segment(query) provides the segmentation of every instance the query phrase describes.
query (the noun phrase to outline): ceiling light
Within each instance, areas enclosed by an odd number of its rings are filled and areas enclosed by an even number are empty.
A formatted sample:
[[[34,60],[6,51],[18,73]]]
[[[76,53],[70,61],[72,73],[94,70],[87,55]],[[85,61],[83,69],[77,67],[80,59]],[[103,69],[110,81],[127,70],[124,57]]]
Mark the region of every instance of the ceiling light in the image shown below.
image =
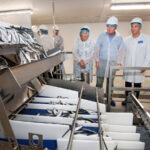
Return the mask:
[[[32,14],[34,12],[30,9],[23,9],[19,10],[10,10],[4,11],[0,11],[0,15],[5,15],[18,14],[23,14],[27,13]]]
[[[111,10],[129,10],[144,9],[150,9],[150,3],[119,3],[115,4],[112,4],[111,6]]]

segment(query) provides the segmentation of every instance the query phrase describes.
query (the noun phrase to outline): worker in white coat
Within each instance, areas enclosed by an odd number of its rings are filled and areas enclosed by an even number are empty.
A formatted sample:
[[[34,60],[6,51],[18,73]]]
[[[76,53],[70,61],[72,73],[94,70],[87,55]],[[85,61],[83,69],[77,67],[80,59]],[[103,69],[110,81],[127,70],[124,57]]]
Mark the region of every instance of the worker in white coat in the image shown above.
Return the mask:
[[[124,62],[124,66],[129,67],[146,67],[149,65],[150,59],[150,37],[141,33],[142,23],[142,19],[137,17],[132,20],[130,24],[131,24],[131,35],[125,39],[126,53]],[[132,87],[132,82],[134,86],[135,87],[141,87],[141,84],[144,80],[144,74],[145,70],[125,70],[124,73],[125,87]],[[122,105],[126,105],[126,101],[128,94],[131,91],[126,91],[126,97],[125,101],[122,102]],[[136,91],[136,97],[139,98],[139,91]]]
[[[54,25],[52,29],[53,31],[54,45],[55,48],[59,48],[59,50],[63,51],[64,49],[64,44],[63,39],[59,32],[60,30],[58,25]]]
[[[62,36],[60,34],[60,29],[58,25],[54,25],[52,28],[53,34],[54,44],[54,48],[57,50],[62,52],[63,51],[64,51],[64,42]],[[63,63],[59,64],[61,65],[56,66],[57,69],[61,71],[59,72],[61,75],[60,77],[61,79],[65,79],[65,68]],[[64,53],[64,58],[66,61],[67,57],[66,54]]]
[[[49,34],[48,30],[49,30],[47,26],[45,25],[40,25],[39,29],[40,31],[40,43],[43,47],[45,51],[46,51],[50,50],[54,48],[54,43],[53,39]]]
[[[109,72],[110,66],[120,66],[123,64],[124,48],[125,50],[123,39],[116,31],[116,30],[118,26],[118,19],[115,17],[113,16],[109,18],[106,23],[107,31],[101,34],[100,35],[97,40],[96,47],[97,54],[96,57],[97,78],[97,80],[96,86],[102,88],[103,88],[104,77],[105,78],[107,79],[106,92],[108,94],[109,76]],[[115,103],[112,99],[111,101],[111,105],[115,107]],[[113,73],[113,78],[112,85],[114,81],[115,70]]]
[[[34,26],[36,25],[32,26],[32,29],[34,37],[37,41],[39,44],[40,42],[40,36],[39,31],[40,33],[38,26]]]
[[[45,25],[40,25],[39,29],[40,31],[40,45],[42,45],[45,51],[46,56],[47,55],[47,51],[48,51],[54,48],[54,43],[53,39],[48,33],[48,27]],[[50,74],[48,70],[47,72],[44,73],[44,74],[45,79],[48,83],[50,79]],[[51,70],[50,72],[52,72]]]
[[[93,73],[93,64],[95,49],[95,44],[94,40],[90,39],[89,38],[90,28],[86,25],[84,26],[80,29],[80,36],[75,42],[73,50],[74,64],[74,78],[75,80],[80,79],[81,79],[81,74],[84,73],[89,73],[90,81],[92,81],[93,77],[92,79]]]

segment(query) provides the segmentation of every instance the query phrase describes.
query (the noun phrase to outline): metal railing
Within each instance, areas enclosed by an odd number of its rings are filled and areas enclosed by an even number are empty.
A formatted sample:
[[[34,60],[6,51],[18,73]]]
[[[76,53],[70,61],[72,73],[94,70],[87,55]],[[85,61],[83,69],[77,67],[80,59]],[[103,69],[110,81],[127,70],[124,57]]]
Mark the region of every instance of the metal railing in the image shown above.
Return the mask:
[[[98,92],[98,88],[96,88],[96,101],[97,111],[98,125],[98,129],[99,145],[99,150],[108,150],[106,143],[103,136],[103,130],[101,124],[100,110],[99,103]],[[82,94],[84,89],[84,86],[82,86],[80,93],[80,94],[78,102],[76,111],[72,125],[71,130],[71,131],[67,147],[67,150],[72,150],[74,137],[75,129],[77,123],[79,111],[81,103]]]
[[[149,133],[150,135],[150,116],[149,112],[146,111],[144,107],[138,100],[134,94],[129,94],[129,101],[132,102],[128,104],[131,105],[129,104],[133,105],[135,105],[133,106],[137,109],[136,110],[142,119],[143,122]]]
[[[110,102],[112,101],[110,101],[112,98],[112,91],[131,91],[133,93],[136,91],[143,91],[147,92],[150,91],[150,87],[142,88],[144,87],[139,88],[129,87],[117,87],[113,86],[112,88],[112,82],[114,81],[112,81],[114,77],[113,75],[113,71],[116,70],[150,70],[150,67],[126,67],[114,66],[110,66],[109,81],[108,93],[107,97],[108,105],[107,109],[109,112],[111,108],[110,106]],[[149,77],[148,75],[147,77]]]
[[[81,99],[84,88],[83,85],[80,92],[80,96],[78,101],[77,108],[73,122],[71,130],[71,132],[68,144],[67,149],[68,150],[72,150],[72,147],[74,135],[76,125],[78,117],[79,109],[80,109]]]

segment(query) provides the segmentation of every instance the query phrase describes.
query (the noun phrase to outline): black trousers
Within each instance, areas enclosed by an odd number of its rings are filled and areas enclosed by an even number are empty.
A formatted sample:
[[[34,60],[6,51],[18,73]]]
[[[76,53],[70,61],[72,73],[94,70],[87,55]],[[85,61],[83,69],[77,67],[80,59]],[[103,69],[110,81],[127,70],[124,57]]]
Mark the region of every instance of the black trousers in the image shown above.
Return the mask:
[[[125,87],[132,87],[132,83],[130,82],[125,82]],[[134,83],[134,87],[140,88],[141,87],[141,83]],[[140,91],[135,91],[137,99],[139,98]],[[130,92],[132,91],[126,91],[125,93],[126,95],[126,99],[129,93]]]

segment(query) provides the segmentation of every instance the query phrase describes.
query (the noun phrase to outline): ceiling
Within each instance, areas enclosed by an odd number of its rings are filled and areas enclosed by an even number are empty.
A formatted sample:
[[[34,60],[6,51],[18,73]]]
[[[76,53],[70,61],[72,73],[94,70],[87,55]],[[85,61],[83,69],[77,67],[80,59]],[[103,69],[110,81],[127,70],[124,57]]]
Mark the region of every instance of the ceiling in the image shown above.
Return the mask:
[[[64,24],[69,23],[91,23],[107,21],[105,20],[110,16],[114,15],[118,17],[120,21],[128,21],[132,18],[136,16],[139,16],[143,18],[143,20],[148,21],[150,20],[150,10],[128,10],[111,11],[110,7],[112,3],[123,3],[130,2],[134,3],[141,2],[150,2],[150,0],[99,0],[55,0],[55,19],[56,23],[60,23]],[[33,10],[33,14],[31,16],[32,24],[37,24],[35,25],[42,24],[50,24],[53,22],[52,19],[53,12],[52,5],[52,0],[4,0],[0,0],[0,11],[16,10],[21,9],[31,9]]]

